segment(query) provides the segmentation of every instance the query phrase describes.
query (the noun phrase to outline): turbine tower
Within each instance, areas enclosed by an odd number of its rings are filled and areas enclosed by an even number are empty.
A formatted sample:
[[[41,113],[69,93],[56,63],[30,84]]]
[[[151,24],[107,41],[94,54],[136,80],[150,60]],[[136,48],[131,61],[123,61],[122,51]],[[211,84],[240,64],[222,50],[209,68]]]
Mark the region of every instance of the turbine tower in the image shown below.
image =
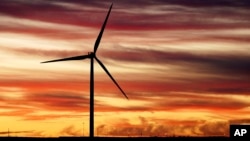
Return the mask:
[[[127,95],[125,93],[121,88],[116,81],[109,72],[107,68],[104,65],[96,56],[96,52],[100,43],[105,27],[111,11],[113,3],[112,3],[110,7],[107,15],[105,20],[103,24],[100,32],[95,42],[93,52],[90,52],[86,55],[75,56],[66,58],[59,59],[42,62],[40,63],[46,63],[62,61],[79,60],[81,60],[89,58],[90,60],[90,113],[89,130],[89,135],[90,137],[94,137],[94,58],[104,70],[114,83],[119,89],[126,98],[128,99]]]

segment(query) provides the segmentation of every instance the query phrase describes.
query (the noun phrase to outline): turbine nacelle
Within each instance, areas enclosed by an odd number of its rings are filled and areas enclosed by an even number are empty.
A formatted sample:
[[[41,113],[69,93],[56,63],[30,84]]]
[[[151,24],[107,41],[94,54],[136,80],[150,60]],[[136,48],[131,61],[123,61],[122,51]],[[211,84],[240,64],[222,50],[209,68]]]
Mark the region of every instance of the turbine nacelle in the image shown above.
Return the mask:
[[[97,57],[96,56],[94,52],[88,52],[88,54],[90,57],[91,58],[92,57],[93,58]]]

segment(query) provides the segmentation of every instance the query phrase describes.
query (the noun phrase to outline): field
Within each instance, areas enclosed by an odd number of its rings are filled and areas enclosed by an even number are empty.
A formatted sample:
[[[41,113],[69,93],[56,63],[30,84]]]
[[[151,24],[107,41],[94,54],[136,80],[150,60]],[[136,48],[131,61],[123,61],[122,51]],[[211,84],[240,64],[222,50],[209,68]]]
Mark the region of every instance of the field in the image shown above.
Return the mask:
[[[33,140],[40,141],[94,141],[106,141],[104,140],[111,141],[117,141],[115,140],[122,141],[128,140],[131,141],[142,141],[146,140],[159,141],[196,141],[213,140],[228,141],[231,139],[228,137],[96,137],[92,139],[87,137],[66,137],[50,138],[36,137],[38,138],[32,137],[0,137],[0,140],[3,141],[8,141],[12,140],[17,141],[29,141]]]

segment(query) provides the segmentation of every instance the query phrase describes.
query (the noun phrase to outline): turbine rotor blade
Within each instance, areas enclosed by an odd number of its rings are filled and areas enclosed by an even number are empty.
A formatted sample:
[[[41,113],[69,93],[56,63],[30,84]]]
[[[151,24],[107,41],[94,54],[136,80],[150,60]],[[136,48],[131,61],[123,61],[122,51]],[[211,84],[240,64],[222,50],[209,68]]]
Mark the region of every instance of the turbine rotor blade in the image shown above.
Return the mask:
[[[118,84],[109,72],[102,62],[96,57],[95,58],[100,65],[109,76],[115,84],[126,98],[128,99],[127,95],[125,93]]]
[[[77,60],[81,60],[92,57],[89,55],[80,55],[82,56],[77,56],[65,58],[53,60],[41,62],[42,63],[46,63],[55,62],[64,61]]]
[[[102,37],[106,24],[110,14],[112,8],[113,2],[110,7],[107,15],[105,20],[103,24],[100,32],[98,36],[94,45],[94,53],[96,53],[98,47]]]

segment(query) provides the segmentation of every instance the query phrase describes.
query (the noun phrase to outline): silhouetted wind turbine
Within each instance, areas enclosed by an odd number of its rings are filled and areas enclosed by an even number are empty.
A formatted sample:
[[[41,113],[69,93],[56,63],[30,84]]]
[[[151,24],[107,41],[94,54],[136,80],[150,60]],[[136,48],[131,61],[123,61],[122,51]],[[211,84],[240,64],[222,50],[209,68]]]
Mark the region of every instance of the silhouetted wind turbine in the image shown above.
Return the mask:
[[[105,27],[109,16],[112,8],[112,3],[109,9],[108,13],[105,20],[103,24],[100,32],[98,36],[94,45],[94,52],[90,52],[86,55],[83,55],[66,58],[58,59],[49,61],[41,62],[42,63],[46,63],[62,61],[79,60],[81,60],[89,58],[90,60],[90,118],[89,135],[90,137],[94,137],[94,71],[94,58],[104,70],[111,79],[119,89],[126,98],[128,99],[128,98],[125,93],[118,84],[101,61],[96,57],[96,52],[100,43],[103,33]]]

